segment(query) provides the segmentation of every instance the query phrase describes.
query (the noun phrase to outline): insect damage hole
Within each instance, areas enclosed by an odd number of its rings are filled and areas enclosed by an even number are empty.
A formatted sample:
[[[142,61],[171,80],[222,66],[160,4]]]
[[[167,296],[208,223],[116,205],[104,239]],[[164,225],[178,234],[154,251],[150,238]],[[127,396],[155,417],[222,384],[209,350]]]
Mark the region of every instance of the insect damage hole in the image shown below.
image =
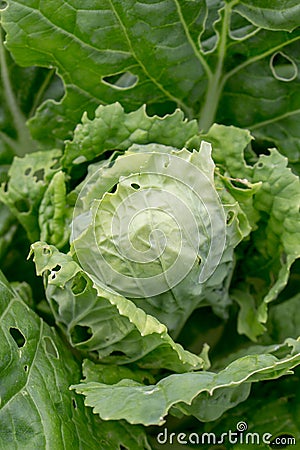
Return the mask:
[[[81,325],[75,325],[75,326],[71,332],[71,337],[73,344],[77,344],[80,343],[85,342],[92,338],[93,334],[92,329],[91,331],[90,327]]]
[[[61,265],[56,265],[51,271],[50,276],[53,281],[56,278],[57,274],[57,272],[61,269]]]
[[[138,76],[135,75],[130,72],[122,72],[124,73],[120,73],[104,77],[102,77],[101,82],[115,89],[120,90],[125,90],[133,88],[138,82]]]
[[[42,251],[43,255],[50,255],[52,253],[50,248],[48,247],[46,247],[44,246]]]
[[[273,54],[270,60],[270,67],[273,75],[277,80],[287,82],[293,81],[298,75],[298,69],[296,63],[288,56],[282,52],[277,52]]]
[[[243,40],[259,32],[260,28],[254,25],[244,17],[236,11],[233,10],[231,15],[230,22],[230,30],[229,28],[230,37],[235,40]]]
[[[24,336],[21,331],[17,328],[13,327],[10,327],[9,331],[12,337],[16,343],[19,348],[22,348],[25,344],[26,340]]]
[[[140,185],[136,183],[131,183],[131,187],[135,190],[139,190],[140,189]]]
[[[44,179],[45,171],[44,169],[38,169],[40,170],[36,170],[33,174],[33,176],[36,180],[36,182],[41,181],[45,180]]]
[[[55,170],[60,168],[60,161],[57,159],[55,158],[51,161],[53,161],[53,163],[50,168],[51,170]]]
[[[235,217],[234,211],[230,211],[232,210],[228,211],[226,218],[226,222],[227,226],[231,225]]]
[[[28,200],[26,199],[20,199],[16,201],[14,205],[17,210],[21,213],[28,213],[30,210],[30,204]]]
[[[74,295],[78,295],[82,294],[85,290],[87,286],[87,281],[81,274],[77,274],[74,278],[72,284],[71,289]]]

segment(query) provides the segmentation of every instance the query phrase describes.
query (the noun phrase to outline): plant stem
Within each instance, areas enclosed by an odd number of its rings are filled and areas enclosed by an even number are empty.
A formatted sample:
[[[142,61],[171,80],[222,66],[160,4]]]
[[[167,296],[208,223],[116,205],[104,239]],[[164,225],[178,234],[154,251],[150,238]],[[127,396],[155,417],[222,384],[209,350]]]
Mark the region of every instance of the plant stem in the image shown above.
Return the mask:
[[[3,87],[5,99],[7,103],[8,108],[12,116],[13,122],[18,136],[16,141],[16,145],[13,146],[15,151],[16,155],[21,156],[36,149],[32,140],[28,129],[26,125],[26,120],[22,112],[19,108],[16,98],[11,85],[5,52],[5,49],[3,43],[3,33],[0,27],[0,54],[1,76]]]
[[[206,132],[214,122],[222,91],[224,84],[222,81],[223,73],[223,67],[226,54],[227,35],[229,28],[230,15],[232,7],[237,1],[233,1],[233,2],[225,4],[223,12],[223,20],[220,38],[218,45],[218,61],[215,72],[210,76],[208,83],[208,87],[203,107],[201,109],[199,121],[199,128]]]
[[[55,69],[51,69],[47,74],[43,82],[35,96],[35,97],[31,110],[28,117],[32,117],[35,113],[37,108],[42,101],[43,96],[51,81],[55,74]]]
[[[205,102],[201,110],[199,122],[199,127],[201,131],[207,132],[210,127],[213,123],[215,118],[217,109],[219,102],[221,91],[219,88],[220,81],[217,71],[213,77],[209,80],[207,94],[206,92]]]

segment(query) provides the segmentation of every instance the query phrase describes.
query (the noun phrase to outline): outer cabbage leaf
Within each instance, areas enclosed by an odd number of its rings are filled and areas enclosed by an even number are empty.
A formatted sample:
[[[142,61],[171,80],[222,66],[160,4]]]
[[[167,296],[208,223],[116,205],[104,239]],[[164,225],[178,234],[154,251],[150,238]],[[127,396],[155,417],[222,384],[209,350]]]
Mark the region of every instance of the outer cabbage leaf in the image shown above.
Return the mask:
[[[263,288],[265,294],[258,308],[258,319],[264,323],[267,319],[267,304],[276,298],[287,283],[291,266],[296,259],[300,257],[300,222],[299,218],[300,192],[300,183],[299,178],[295,176],[287,166],[287,159],[280,155],[276,150],[272,150],[270,156],[262,155],[254,167],[254,181],[258,179],[262,180],[263,184],[254,201],[254,205],[261,215],[258,230],[253,233],[253,245],[259,252],[258,256],[254,256],[251,249],[247,257],[248,273],[247,277],[252,285],[257,285],[254,279],[257,273],[257,268],[255,264],[261,267],[267,265],[268,269],[265,274],[268,278],[262,279],[266,287]],[[258,297],[262,294],[257,292]]]
[[[172,406],[186,414],[191,414],[203,421],[215,420],[226,410],[247,398],[251,383],[263,380],[275,379],[282,375],[292,373],[291,369],[300,363],[300,342],[292,339],[287,339],[283,344],[263,349],[261,353],[244,357],[236,360],[219,373],[207,372],[198,373],[174,374],[164,378],[154,385],[146,386],[133,380],[125,379],[113,385],[95,382],[84,382],[70,387],[86,396],[85,404],[93,407],[93,411],[105,419],[125,419],[131,423],[142,423],[146,425],[156,424],[160,425],[164,423],[164,418]],[[280,356],[274,355],[280,350]],[[214,406],[209,407],[210,401]]]
[[[239,262],[239,271],[235,285],[235,289],[232,295],[242,308],[239,320],[239,329],[253,339],[265,329],[260,324],[267,322],[267,304],[276,298],[286,285],[289,277],[291,266],[300,255],[300,218],[299,214],[300,196],[300,184],[299,179],[287,166],[288,161],[274,149],[270,150],[270,155],[261,155],[253,166],[247,165],[244,158],[245,145],[249,144],[250,138],[248,132],[222,126],[214,125],[204,138],[213,143],[215,161],[221,164],[225,172],[235,176],[239,173],[240,179],[244,177],[253,183],[261,182],[261,187],[253,197],[253,207],[256,214],[257,229],[252,232],[249,243],[245,243],[238,252]],[[253,215],[253,209],[247,213],[251,224]],[[228,154],[221,149],[231,149]],[[234,136],[238,136],[237,141]]]
[[[181,345],[175,343],[167,333],[167,328],[156,319],[135,306],[135,304],[98,282],[93,282],[88,275],[70,256],[59,252],[55,247],[38,242],[32,245],[32,250],[38,274],[50,272],[47,278],[46,294],[53,311],[57,323],[62,326],[71,344],[76,348],[83,351],[95,352],[103,363],[120,364],[135,362],[142,368],[165,368],[175,371],[182,372],[203,368],[206,358],[199,357],[183,349]]]
[[[253,169],[251,165],[246,163],[245,156],[246,150],[248,150],[253,139],[252,135],[249,131],[231,126],[227,126],[214,124],[207,133],[199,135],[204,139],[211,143],[212,147],[212,155],[215,162],[219,165],[233,177],[236,178],[246,178],[251,179],[253,175]],[[254,162],[258,161],[256,155],[252,155]]]
[[[251,395],[246,402],[240,404],[233,410],[229,411],[219,420],[201,425],[196,431],[199,435],[212,432],[219,436],[228,430],[236,431],[238,423],[242,421],[247,427],[244,433],[249,433],[249,442],[247,446],[254,450],[259,450],[263,448],[269,449],[270,445],[263,446],[262,437],[266,432],[270,435],[269,442],[275,443],[275,438],[279,436],[294,438],[294,443],[290,442],[290,447],[296,447],[300,437],[300,410],[299,369],[297,368],[293,376],[274,380],[270,383],[260,383],[253,385]],[[226,449],[233,450],[237,447],[239,448],[238,444],[231,444],[226,442]],[[259,440],[255,437],[251,440],[250,432],[259,436]],[[209,446],[202,446],[206,450]],[[284,444],[284,440],[282,440],[282,445]]]
[[[86,448],[95,449],[120,448],[126,446],[138,450],[142,448],[150,449],[142,429],[129,427],[127,423],[106,423],[99,420],[84,406],[79,396],[73,396],[68,388],[71,382],[80,378],[80,364],[73,356],[54,330],[41,320],[21,299],[15,291],[11,289],[2,274],[0,274],[0,313],[1,317],[0,372],[1,376],[0,393],[1,397],[0,418],[0,447],[4,449],[13,448],[22,450],[37,448],[53,449]]]
[[[38,219],[38,210],[43,196],[51,179],[58,169],[55,167],[61,155],[60,150],[50,150],[46,152],[37,152],[29,154],[22,158],[15,157],[15,158],[8,172],[9,179],[8,182],[0,187],[0,200],[7,205],[25,229],[30,240],[33,241],[39,239],[40,233]]]
[[[257,337],[261,335],[266,331],[266,327],[262,324],[260,319],[258,316],[255,300],[255,298],[250,294],[248,285],[243,286],[243,284],[240,289],[234,289],[234,290],[231,296],[238,304],[240,308],[238,318],[238,322],[237,329],[240,334],[244,334],[248,336],[251,340],[256,341]]]
[[[75,2],[68,3],[56,0],[50,2],[20,1],[9,0],[7,8],[2,12],[2,22],[7,34],[7,46],[20,65],[36,65],[55,68],[64,81],[66,94],[61,103],[47,101],[31,121],[32,134],[43,144],[54,146],[61,145],[63,140],[71,136],[71,132],[85,110],[92,114],[97,105],[120,101],[128,112],[146,102],[153,112],[164,113],[179,107],[191,118],[198,118],[201,128],[207,129],[216,121],[248,128],[258,137],[273,142],[294,161],[299,158],[299,136],[298,123],[300,100],[298,89],[299,63],[298,41],[300,37],[299,24],[300,5],[294,0],[286,2],[263,0],[252,2],[246,1],[227,1],[213,2],[178,0],[168,0],[142,3],[135,0],[93,2],[83,8]]]
[[[300,294],[298,294],[293,297],[285,301],[274,306],[270,310],[269,319],[267,324],[268,326],[268,332],[271,337],[274,341],[280,341],[289,337],[295,338],[299,333],[300,327],[300,312],[299,308],[300,298]]]
[[[107,384],[114,384],[125,378],[129,378],[133,380],[137,381],[141,383],[155,383],[155,379],[150,371],[145,370],[141,369],[134,365],[121,365],[103,364],[95,363],[88,359],[84,359],[82,367],[82,371],[85,381],[96,381],[103,382]]]
[[[54,245],[60,249],[68,243],[70,232],[70,226],[72,210],[68,203],[66,183],[66,175],[61,171],[55,173],[45,192],[39,207],[38,218],[40,230],[40,239]]]
[[[0,262],[2,263],[4,260],[9,246],[12,242],[18,227],[14,215],[10,211],[4,204],[0,204],[1,223],[0,224]]]
[[[125,113],[123,108],[118,102],[104,107],[100,106],[96,109],[94,118],[91,121],[85,113],[80,124],[75,128],[73,140],[68,142],[67,141],[62,162],[63,166],[69,169],[74,165],[92,160],[109,150],[126,150],[133,144],[141,144],[156,143],[173,146],[177,148],[183,148],[190,139],[198,134],[198,126],[196,121],[187,121],[182,111],[177,110],[172,114],[161,118],[156,116],[152,117],[148,116],[144,106],[137,110],[130,113]]]

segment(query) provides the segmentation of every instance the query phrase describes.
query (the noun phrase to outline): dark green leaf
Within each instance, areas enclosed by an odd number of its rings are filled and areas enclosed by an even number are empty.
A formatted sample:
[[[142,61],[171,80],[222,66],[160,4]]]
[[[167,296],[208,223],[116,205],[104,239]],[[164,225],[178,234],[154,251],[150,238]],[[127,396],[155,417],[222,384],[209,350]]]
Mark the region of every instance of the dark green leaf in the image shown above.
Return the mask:
[[[0,394],[1,401],[0,412],[0,447],[4,449],[62,449],[73,448],[78,450],[83,448],[96,449],[119,448],[123,445],[137,450],[149,447],[142,431],[121,423],[104,423],[96,419],[89,409],[85,408],[81,399],[70,392],[69,384],[80,378],[80,364],[54,331],[35,314],[28,307],[9,286],[1,273],[0,278],[0,314],[1,318],[0,373],[1,377]]]
[[[30,124],[33,136],[45,145],[61,145],[63,140],[71,137],[71,132],[85,110],[92,115],[97,105],[120,101],[128,112],[146,103],[153,113],[179,106],[189,118],[197,118],[201,128],[207,130],[215,120],[248,128],[258,137],[275,143],[295,161],[299,155],[300,138],[297,126],[300,104],[298,89],[299,56],[298,52],[300,8],[296,0],[285,2],[267,0],[212,2],[180,0],[169,0],[141,3],[135,0],[93,2],[84,8],[57,0],[46,3],[8,0],[8,6],[2,14],[3,25],[7,33],[7,46],[19,64],[55,67],[64,82],[66,94],[61,103],[47,101]]]

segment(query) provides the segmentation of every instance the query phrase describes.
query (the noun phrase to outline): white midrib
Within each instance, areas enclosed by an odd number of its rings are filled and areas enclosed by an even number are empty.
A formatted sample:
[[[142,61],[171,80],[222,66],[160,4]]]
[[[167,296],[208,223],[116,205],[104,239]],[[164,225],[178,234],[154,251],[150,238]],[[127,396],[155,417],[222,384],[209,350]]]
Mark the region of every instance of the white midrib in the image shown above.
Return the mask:
[[[218,44],[218,61],[216,69],[214,73],[211,73],[208,79],[208,87],[204,103],[201,109],[199,117],[199,129],[206,132],[214,122],[222,91],[223,89],[222,76],[224,63],[226,55],[227,33],[228,33],[231,9],[236,2],[236,0],[234,1],[225,5],[223,11],[224,16],[223,19],[221,31],[220,40]]]

